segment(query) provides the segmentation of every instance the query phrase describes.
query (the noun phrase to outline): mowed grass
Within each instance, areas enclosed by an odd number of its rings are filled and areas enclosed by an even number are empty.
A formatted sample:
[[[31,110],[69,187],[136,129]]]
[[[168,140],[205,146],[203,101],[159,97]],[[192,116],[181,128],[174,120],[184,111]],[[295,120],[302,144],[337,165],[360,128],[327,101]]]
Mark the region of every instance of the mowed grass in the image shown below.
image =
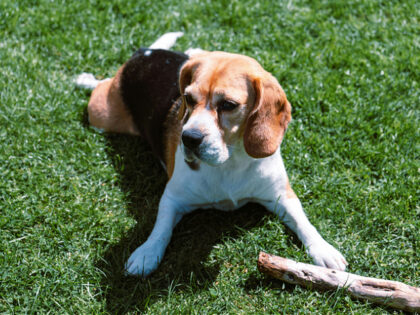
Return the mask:
[[[336,313],[381,314],[395,311],[363,301],[352,300],[343,292],[317,292],[279,282],[260,274],[255,266],[259,250],[310,263],[300,242],[278,219],[257,205],[249,205],[237,212],[199,211],[184,218],[176,229],[166,255],[159,269],[147,281],[124,276],[123,265],[131,252],[146,239],[153,226],[159,200],[165,185],[165,174],[146,146],[137,138],[99,133],[88,126],[86,112],[89,93],[75,88],[73,78],[85,70],[101,78],[111,76],[138,46],[148,46],[162,34],[169,31],[185,32],[174,49],[183,50],[192,47],[241,53],[254,57],[279,79],[293,107],[293,119],[281,148],[291,182],[310,219],[324,237],[347,257],[350,273],[400,281],[420,287],[419,135],[420,71],[420,3],[414,0],[400,1],[339,0],[293,1],[244,0],[218,1],[93,1],[0,1],[0,314],[35,313],[75,314],[132,313],[243,313]]]

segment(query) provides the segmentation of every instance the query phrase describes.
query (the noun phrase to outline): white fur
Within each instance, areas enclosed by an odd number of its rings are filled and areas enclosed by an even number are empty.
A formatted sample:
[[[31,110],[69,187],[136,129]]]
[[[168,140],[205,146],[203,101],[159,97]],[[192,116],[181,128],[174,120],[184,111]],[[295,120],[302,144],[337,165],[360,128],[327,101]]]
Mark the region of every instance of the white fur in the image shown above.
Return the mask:
[[[97,87],[97,85],[108,80],[110,80],[109,78],[102,80],[97,80],[92,73],[81,73],[75,80],[76,86],[82,88],[92,90]]]
[[[171,32],[163,35],[154,42],[149,48],[154,49],[169,49],[174,45],[176,41],[179,37],[183,36],[183,32]]]
[[[185,54],[189,56],[189,57],[200,54],[205,52],[205,51],[199,48],[190,48],[185,51]]]
[[[346,262],[343,256],[323,239],[307,218],[298,199],[288,199],[286,190],[288,179],[279,150],[271,156],[261,159],[253,159],[246,154],[242,144],[238,144],[227,161],[220,165],[214,167],[202,162],[198,170],[192,170],[186,163],[179,147],[176,153],[174,173],[166,187],[159,206],[158,218],[152,232],[147,241],[133,252],[126,265],[127,273],[133,275],[147,276],[157,268],[163,256],[172,234],[173,229],[183,215],[199,208],[214,208],[227,211],[236,209],[251,201],[262,204],[270,211],[276,214],[294,231],[305,246],[309,255],[313,258],[316,264],[339,270],[345,270]]]

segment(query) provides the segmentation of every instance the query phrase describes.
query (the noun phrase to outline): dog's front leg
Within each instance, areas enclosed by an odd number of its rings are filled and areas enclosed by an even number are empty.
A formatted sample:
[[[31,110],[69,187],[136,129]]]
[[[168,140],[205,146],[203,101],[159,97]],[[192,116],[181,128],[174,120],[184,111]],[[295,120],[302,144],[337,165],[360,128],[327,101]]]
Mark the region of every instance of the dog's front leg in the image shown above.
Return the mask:
[[[347,263],[345,259],[340,252],[323,239],[314,226],[310,223],[303,210],[300,202],[298,198],[289,198],[283,197],[276,201],[264,203],[267,209],[279,216],[279,217],[289,228],[295,232],[304,245],[308,254],[309,254],[317,265],[339,270],[345,270]]]
[[[160,201],[156,222],[152,231],[146,242],[136,249],[131,255],[127,262],[125,267],[127,274],[138,276],[146,277],[155,270],[156,270],[164,255],[166,248],[170,241],[173,229],[182,217],[182,207],[174,200],[168,197],[168,194],[164,193]]]

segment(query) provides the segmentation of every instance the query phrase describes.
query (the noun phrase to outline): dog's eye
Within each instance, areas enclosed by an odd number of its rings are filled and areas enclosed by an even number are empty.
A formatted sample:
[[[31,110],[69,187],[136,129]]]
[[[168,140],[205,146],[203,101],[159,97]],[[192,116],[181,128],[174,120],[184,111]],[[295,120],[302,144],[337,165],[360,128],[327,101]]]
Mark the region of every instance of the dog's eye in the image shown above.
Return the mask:
[[[186,105],[193,106],[197,103],[196,102],[195,99],[189,94],[185,93],[187,94],[184,94],[184,98],[186,103],[188,104]]]
[[[239,104],[233,101],[227,100],[223,100],[218,106],[218,110],[225,111],[231,111],[235,109],[235,108],[239,106]]]

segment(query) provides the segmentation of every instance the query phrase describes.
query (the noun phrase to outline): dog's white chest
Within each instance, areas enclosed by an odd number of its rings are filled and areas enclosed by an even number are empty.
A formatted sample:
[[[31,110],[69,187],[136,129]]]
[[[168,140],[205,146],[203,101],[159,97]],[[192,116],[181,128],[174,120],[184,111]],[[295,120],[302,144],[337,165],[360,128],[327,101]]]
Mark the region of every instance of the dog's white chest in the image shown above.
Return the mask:
[[[182,152],[177,152],[175,171],[167,187],[167,191],[179,202],[186,205],[189,210],[200,208],[206,209],[211,208],[228,211],[237,209],[249,202],[259,202],[272,199],[274,194],[278,194],[279,188],[287,178],[281,158],[279,153],[265,161],[252,159],[244,161],[240,160],[234,161],[230,161],[220,166],[215,167],[201,163],[199,170],[193,170],[184,162]]]

